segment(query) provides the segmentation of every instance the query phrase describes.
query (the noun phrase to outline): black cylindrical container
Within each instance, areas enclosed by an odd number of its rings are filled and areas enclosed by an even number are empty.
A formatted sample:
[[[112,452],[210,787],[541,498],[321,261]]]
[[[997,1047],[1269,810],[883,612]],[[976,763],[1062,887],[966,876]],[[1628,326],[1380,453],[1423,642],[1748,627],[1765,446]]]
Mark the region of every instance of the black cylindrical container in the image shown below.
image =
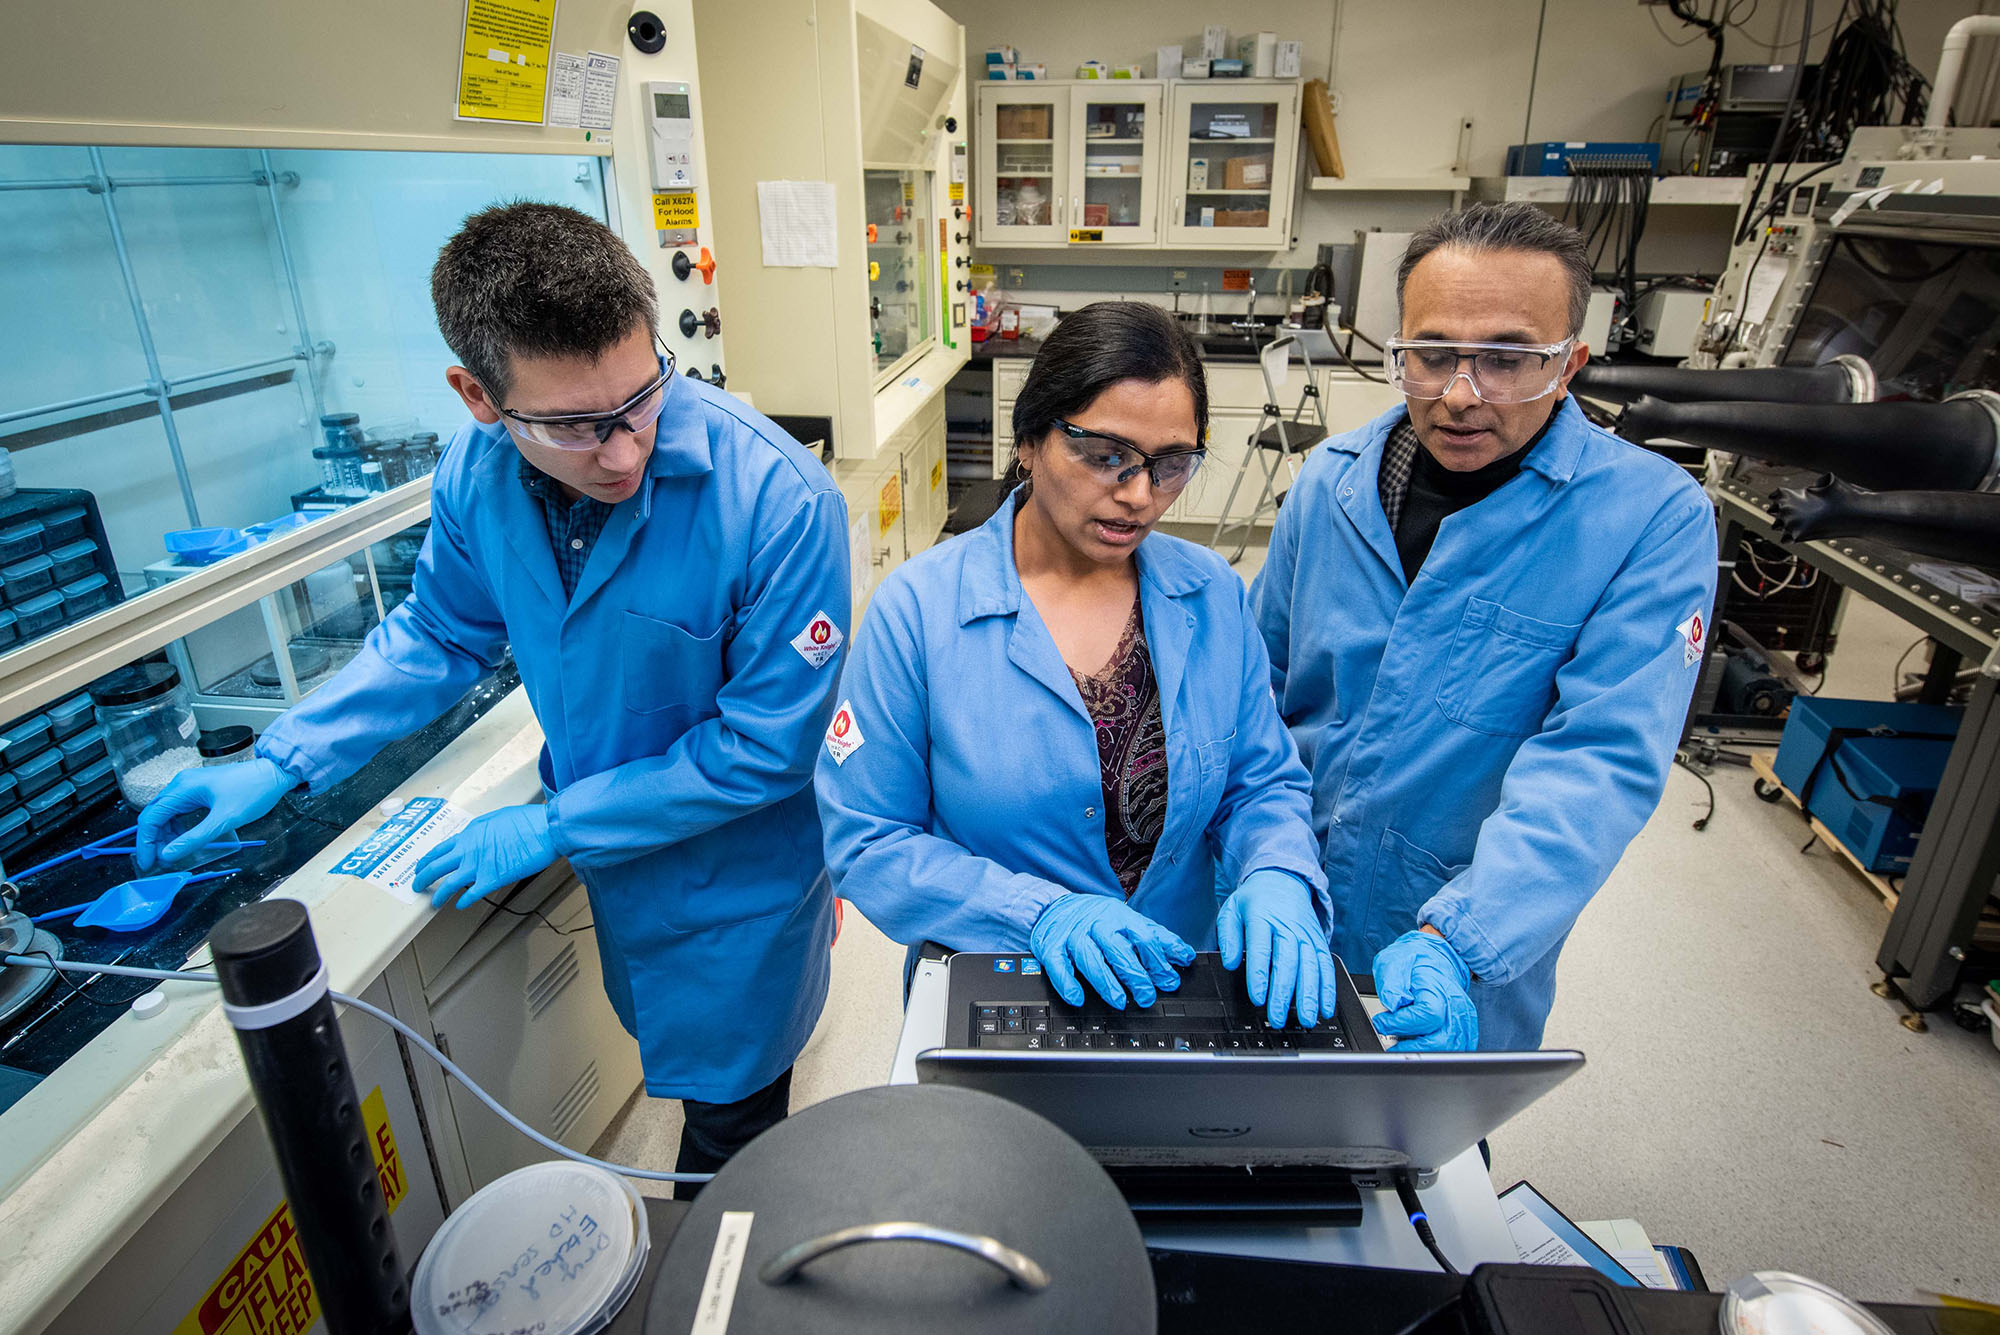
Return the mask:
[[[366,1135],[363,1115],[306,910],[297,901],[272,899],[240,907],[217,924],[209,939],[221,990],[275,1154],[285,1192],[330,1335],[372,1335],[410,1330],[408,1289]]]

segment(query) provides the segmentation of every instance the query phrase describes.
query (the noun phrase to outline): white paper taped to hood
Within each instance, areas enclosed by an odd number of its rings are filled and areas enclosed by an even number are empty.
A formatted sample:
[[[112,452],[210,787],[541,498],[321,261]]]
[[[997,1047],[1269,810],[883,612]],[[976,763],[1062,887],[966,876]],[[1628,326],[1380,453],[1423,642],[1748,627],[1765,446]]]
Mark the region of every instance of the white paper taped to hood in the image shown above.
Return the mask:
[[[1855,192],[1831,215],[1830,224],[1837,227],[1864,206],[1872,210],[1878,209],[1883,201],[1895,194],[1919,194],[1932,195],[1942,193],[1944,186],[1942,177],[1925,184],[1916,180],[1881,187],[1865,192]]]
[[[419,902],[413,883],[415,868],[425,854],[467,825],[471,815],[441,798],[431,797],[412,799],[330,869],[336,874],[355,876],[378,887],[403,903]]]

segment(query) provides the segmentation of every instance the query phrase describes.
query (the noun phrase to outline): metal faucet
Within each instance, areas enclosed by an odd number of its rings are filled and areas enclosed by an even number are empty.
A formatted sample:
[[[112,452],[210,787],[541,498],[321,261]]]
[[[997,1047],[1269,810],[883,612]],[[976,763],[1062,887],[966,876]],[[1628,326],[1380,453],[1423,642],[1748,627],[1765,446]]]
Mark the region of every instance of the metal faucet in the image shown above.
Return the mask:
[[[1249,282],[1246,318],[1242,321],[1233,323],[1231,327],[1248,335],[1253,344],[1260,327],[1256,320],[1257,291],[1253,277]]]

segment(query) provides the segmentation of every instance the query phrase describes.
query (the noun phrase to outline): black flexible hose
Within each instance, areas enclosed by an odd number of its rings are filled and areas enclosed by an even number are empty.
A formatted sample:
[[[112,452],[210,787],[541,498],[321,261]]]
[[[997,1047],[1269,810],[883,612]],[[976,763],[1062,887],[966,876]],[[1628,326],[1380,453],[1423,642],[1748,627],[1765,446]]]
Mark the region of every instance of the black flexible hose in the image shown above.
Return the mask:
[[[1571,388],[1586,395],[1616,403],[1627,403],[1646,395],[1671,402],[1853,403],[1853,377],[1844,367],[1832,362],[1813,368],[1778,367],[1731,370],[1707,370],[1660,366],[1599,364],[1587,363],[1574,377]]]
[[[1965,397],[1940,403],[1901,402],[1827,405],[1732,402],[1676,404],[1645,395],[1628,406],[1618,422],[1618,435],[1638,443],[1667,439],[1833,474],[1871,490],[1971,491],[1986,485],[1995,469],[1997,442],[1994,416],[1981,401]]]
[[[1782,536],[1793,542],[1861,536],[1888,542],[1913,553],[2000,571],[2000,493],[1953,491],[1866,492],[1828,476],[1808,488],[1778,491],[1772,496],[1774,518]]]

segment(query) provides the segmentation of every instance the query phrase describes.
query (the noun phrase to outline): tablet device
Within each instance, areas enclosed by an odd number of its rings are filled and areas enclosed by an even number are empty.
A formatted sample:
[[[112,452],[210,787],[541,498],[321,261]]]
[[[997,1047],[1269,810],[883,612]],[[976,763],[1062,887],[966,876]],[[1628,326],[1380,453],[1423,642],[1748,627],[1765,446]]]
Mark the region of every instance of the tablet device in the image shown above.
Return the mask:
[[[1507,1225],[1526,1264],[1589,1266],[1621,1286],[1640,1288],[1642,1283],[1562,1212],[1555,1207],[1524,1179],[1498,1194]]]

